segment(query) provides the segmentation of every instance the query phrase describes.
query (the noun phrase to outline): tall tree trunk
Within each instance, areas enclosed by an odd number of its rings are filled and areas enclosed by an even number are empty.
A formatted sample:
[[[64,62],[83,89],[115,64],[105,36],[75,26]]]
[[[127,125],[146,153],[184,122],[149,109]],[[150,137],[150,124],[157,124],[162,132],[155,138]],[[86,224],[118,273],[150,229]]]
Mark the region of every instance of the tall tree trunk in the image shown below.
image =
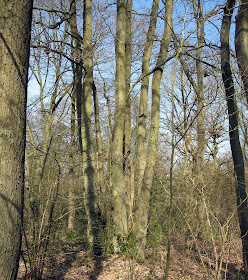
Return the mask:
[[[68,203],[68,230],[73,232],[74,228],[74,217],[75,213],[74,208],[75,208],[74,201],[75,181],[74,156],[76,150],[75,131],[76,133],[75,120],[75,110],[76,106],[75,97],[75,92],[73,88],[71,95],[71,141],[70,146],[69,165],[69,182]]]
[[[235,44],[236,54],[240,71],[244,87],[245,93],[247,100],[247,104],[248,102],[248,49],[248,0],[240,0],[240,6],[238,12],[236,16],[236,23],[235,40]]]
[[[75,93],[76,99],[77,121],[78,119],[78,137],[79,141],[80,151],[82,154],[82,116],[81,109],[82,111],[81,105],[82,107],[82,55],[81,51],[82,39],[78,31],[77,25],[76,6],[76,1],[74,0],[69,0],[70,6],[70,17],[69,21],[71,33],[72,49],[72,58],[76,62],[72,63],[73,73],[73,89]]]
[[[126,77],[125,79],[126,83],[126,106],[125,121],[124,142],[124,149],[123,154],[125,158],[129,152],[130,154],[131,148],[131,99],[129,90],[130,88],[131,69],[132,55],[132,28],[131,30],[132,24],[132,0],[127,0],[126,7],[126,28],[125,51],[126,69],[125,73]]]
[[[198,43],[196,53],[196,59],[197,81],[197,92],[196,90],[198,106],[197,107],[197,149],[195,159],[196,160],[195,167],[195,171],[197,175],[201,172],[203,166],[205,146],[205,139],[204,116],[204,97],[203,76],[203,72],[202,68],[201,55],[204,42],[204,21],[202,13],[201,1],[199,0],[197,4],[193,0],[194,11],[194,15],[196,22],[197,28],[196,33],[197,31],[197,39]]]
[[[124,132],[123,147],[123,154],[124,158],[123,165],[127,195],[127,201],[128,223],[128,230],[129,232],[132,226],[133,214],[133,207],[134,187],[132,183],[131,176],[132,172],[131,143],[131,93],[129,92],[130,88],[131,71],[132,53],[132,0],[127,0],[126,5],[126,40],[125,44],[126,74],[126,104]]]
[[[74,62],[72,62],[73,76],[72,101],[71,124],[71,144],[72,152],[70,156],[70,163],[71,165],[69,173],[70,178],[69,201],[69,206],[68,227],[69,231],[73,229],[74,212],[73,211],[73,192],[71,188],[73,188],[74,183],[73,156],[73,152],[75,152],[76,144],[75,138],[76,140],[75,131],[76,130],[75,123],[76,114],[75,116],[75,109],[77,112],[77,128],[78,142],[81,155],[83,151],[82,140],[82,118],[81,114],[82,94],[82,56],[81,51],[82,39],[78,31],[77,25],[76,4],[76,0],[69,0],[70,8],[69,12],[70,16],[69,22],[71,34],[71,42],[72,46],[71,55]]]
[[[95,169],[93,165],[93,144],[91,120],[92,109],[91,108],[92,104],[93,84],[93,58],[92,35],[92,0],[85,0],[84,2],[83,43],[83,54],[84,72],[85,70],[83,85],[82,112],[82,131],[83,155],[84,177],[85,199],[85,208],[88,221],[88,229],[87,227],[88,240],[92,249],[94,254],[98,255],[101,254],[101,250],[98,237],[99,231],[99,224],[97,218],[96,212],[95,193]]]
[[[25,138],[26,126],[26,105],[28,74],[31,25],[33,1],[29,0],[22,1],[22,4],[12,1],[0,1],[0,77],[1,81],[0,92],[0,190],[0,273],[0,279],[7,280],[12,279],[16,279],[19,261],[21,245],[21,235],[23,216],[24,175]]]
[[[147,76],[150,70],[149,71],[151,53],[153,45],[156,26],[158,13],[159,0],[153,0],[152,10],[150,16],[150,20],[149,29],[148,29],[146,42],[143,55],[142,66],[142,76],[144,76],[141,83],[141,88],[139,110],[138,122],[137,137],[137,146],[135,168],[135,182],[136,186],[135,190],[136,196],[136,200],[138,200],[141,194],[142,182],[145,169],[147,156],[146,153],[146,141],[147,137],[146,126],[146,121],[148,113],[147,104],[149,84],[149,76]]]
[[[246,188],[244,167],[244,163],[242,151],[240,144],[239,138],[238,123],[238,113],[237,108],[235,102],[235,92],[231,69],[230,64],[230,59],[229,36],[230,29],[231,19],[235,5],[235,0],[228,0],[224,10],[224,15],[222,20],[221,33],[221,59],[222,77],[225,88],[227,103],[228,107],[229,123],[229,135],[233,161],[236,178],[236,185],[237,205],[239,220],[240,229],[242,242],[245,277],[246,280],[248,279],[248,218],[247,197]]]
[[[203,180],[203,174],[202,170],[204,161],[205,143],[205,136],[204,113],[204,97],[203,74],[201,58],[201,55],[204,42],[204,29],[205,21],[203,17],[203,9],[202,5],[201,0],[199,0],[196,4],[196,0],[193,0],[193,5],[194,15],[196,22],[197,43],[198,42],[196,53],[196,60],[197,82],[197,92],[196,90],[197,98],[197,149],[195,155],[195,166],[194,166],[196,190],[198,199],[197,203],[198,203],[197,215],[198,215],[199,230],[198,234],[200,237],[203,233],[204,225],[203,226],[204,216],[204,210],[202,198]]]
[[[117,0],[117,10],[116,33],[115,49],[116,55],[116,66],[115,89],[115,110],[112,143],[112,179],[113,205],[114,240],[113,240],[116,251],[118,249],[119,245],[117,241],[125,239],[127,235],[127,195],[125,185],[123,170],[123,148],[124,128],[126,105],[126,62],[125,55],[126,57],[125,49],[126,27],[126,0]]]
[[[94,111],[95,119],[96,147],[97,151],[96,168],[96,178],[97,206],[98,204],[102,215],[106,216],[107,212],[107,192],[106,185],[104,181],[104,170],[103,145],[101,131],[100,124],[99,105],[98,100],[98,96],[97,89],[95,85],[95,83],[93,83],[93,89]]]
[[[136,232],[135,232],[137,241],[138,253],[138,258],[144,259],[145,253],[146,240],[147,232],[149,209],[149,204],[152,185],[154,173],[154,167],[156,163],[157,155],[158,137],[160,117],[160,86],[164,65],[166,59],[171,36],[172,32],[172,20],[173,4],[173,0],[166,0],[165,3],[164,32],[161,42],[160,50],[156,65],[157,68],[153,75],[152,84],[152,97],[151,118],[151,122],[147,154],[147,158],[150,158],[146,162],[146,166],[143,180],[142,185],[141,194],[137,203],[137,208],[135,217],[136,223]]]

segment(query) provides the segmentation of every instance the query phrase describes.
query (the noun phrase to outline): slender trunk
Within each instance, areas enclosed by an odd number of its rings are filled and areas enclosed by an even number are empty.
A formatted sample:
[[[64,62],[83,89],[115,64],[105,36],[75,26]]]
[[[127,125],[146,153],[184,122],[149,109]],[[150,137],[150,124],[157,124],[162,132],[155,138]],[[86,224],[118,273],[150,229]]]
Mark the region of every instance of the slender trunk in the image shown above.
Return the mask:
[[[70,165],[71,163],[69,174],[70,181],[69,198],[69,204],[68,229],[72,230],[74,226],[74,214],[73,207],[74,209],[73,197],[74,179],[73,158],[73,154],[76,149],[75,120],[76,118],[75,109],[77,113],[77,128],[78,142],[81,155],[83,151],[82,140],[82,118],[81,114],[82,94],[82,56],[81,51],[82,39],[78,31],[77,25],[76,4],[76,0],[69,0],[70,8],[70,18],[69,22],[71,34],[71,41],[72,47],[71,52],[71,56],[74,62],[72,62],[73,76],[72,101],[71,122],[71,147],[72,149],[70,157]]]
[[[246,96],[247,100],[247,104],[248,102],[248,67],[247,63],[248,59],[248,0],[241,0],[239,9],[238,13],[236,17],[236,23],[235,40],[235,44],[236,54],[240,71],[244,87],[244,92]]]
[[[99,224],[97,220],[96,210],[95,195],[95,169],[93,165],[93,143],[91,121],[92,107],[93,81],[93,58],[92,35],[92,0],[85,0],[84,3],[83,47],[83,60],[85,73],[84,77],[83,86],[82,111],[82,141],[84,150],[83,153],[84,177],[85,199],[85,208],[88,221],[87,234],[89,243],[94,254],[98,255],[102,253],[101,252],[98,236],[98,230]]]
[[[125,183],[127,192],[127,199],[128,231],[130,231],[132,226],[133,214],[133,186],[131,185],[132,167],[131,169],[132,164],[131,151],[131,98],[129,90],[130,88],[131,71],[132,53],[132,28],[131,30],[132,24],[132,0],[127,0],[126,7],[126,40],[125,45],[126,73],[125,71],[126,79],[126,98],[125,121],[124,128],[123,151],[123,157],[124,155],[123,167],[125,179]]]
[[[70,6],[70,19],[69,21],[71,33],[72,47],[72,59],[73,57],[74,61],[76,62],[72,63],[73,73],[73,91],[75,92],[76,100],[77,117],[78,125],[78,135],[80,151],[82,153],[83,148],[82,145],[82,112],[81,114],[82,107],[81,109],[82,103],[82,56],[81,51],[82,39],[78,31],[77,25],[76,8],[76,1],[74,0],[69,0]]]
[[[25,147],[26,117],[26,105],[28,74],[32,11],[33,1],[29,0],[24,0],[21,5],[16,1],[0,1],[0,77],[0,143],[0,246],[0,279],[5,280],[12,280],[16,279],[19,261],[21,246],[21,234],[23,217],[24,189],[24,169]]]
[[[94,82],[93,84],[93,90],[94,110],[95,120],[96,142],[97,155],[96,164],[96,185],[97,205],[99,205],[102,215],[106,216],[107,208],[107,203],[106,198],[107,194],[106,185],[104,181],[104,164],[103,149],[103,145],[101,133],[100,122],[99,110],[98,97],[97,90]]]
[[[74,161],[75,145],[76,147],[75,136],[75,129],[76,131],[75,122],[75,106],[76,108],[75,99],[75,92],[76,91],[72,90],[71,103],[71,139],[69,161],[69,166],[70,164],[69,171],[69,183],[68,204],[68,230],[73,232],[74,228],[74,207],[75,209],[74,200],[74,192],[75,178]]]
[[[195,172],[199,178],[203,166],[205,146],[205,139],[204,116],[204,96],[203,77],[203,73],[201,59],[201,55],[204,42],[204,21],[202,13],[201,1],[198,0],[197,8],[194,0],[194,14],[196,22],[197,28],[197,39],[198,43],[196,53],[196,59],[197,81],[197,92],[196,90],[198,106],[197,107],[197,149],[195,159],[196,160],[195,165]]]
[[[203,174],[202,170],[204,161],[205,143],[205,137],[204,114],[204,97],[203,74],[201,58],[202,50],[204,42],[204,32],[205,20],[203,17],[203,5],[201,0],[195,1],[197,0],[193,0],[194,18],[195,16],[196,25],[197,41],[198,43],[196,53],[196,60],[197,82],[197,88],[196,92],[197,98],[197,119],[197,149],[195,155],[194,171],[195,175],[195,182],[197,197],[197,211],[199,227],[198,232],[198,236],[202,237],[204,227],[203,223],[204,219],[204,207],[202,199],[203,179]]]
[[[222,77],[225,88],[227,103],[228,107],[229,123],[229,135],[233,161],[236,178],[236,186],[237,204],[241,237],[242,241],[243,255],[245,278],[247,280],[248,278],[248,218],[247,197],[246,188],[244,167],[244,163],[242,151],[240,144],[238,126],[238,113],[237,108],[235,102],[235,92],[231,69],[230,64],[230,59],[229,36],[230,29],[231,19],[235,5],[235,0],[228,0],[226,6],[224,10],[224,15],[222,20],[221,33],[221,59]]]
[[[183,121],[182,125],[181,134],[183,138],[183,146],[185,155],[184,158],[184,174],[185,176],[188,172],[188,164],[189,166],[188,157],[188,141],[186,133],[187,131],[187,103],[187,99],[185,95],[184,85],[184,81],[183,77],[184,73],[182,67],[181,68],[181,89],[183,108]]]
[[[141,193],[142,183],[143,178],[146,164],[146,141],[147,137],[146,128],[146,121],[148,112],[147,105],[148,94],[149,84],[149,76],[146,76],[141,83],[141,88],[139,110],[138,122],[137,137],[137,147],[135,167],[135,180],[136,186],[135,190],[136,194],[136,199],[139,199]],[[142,66],[142,76],[148,75],[149,71],[151,53],[153,45],[156,26],[158,13],[159,0],[153,0],[152,10],[150,16],[150,20],[149,29],[148,29],[146,42],[143,55]]]
[[[125,70],[126,79],[125,77],[126,87],[126,103],[125,122],[124,143],[124,150],[123,154],[125,158],[129,152],[130,154],[131,148],[131,99],[129,91],[130,87],[131,70],[132,54],[132,29],[131,31],[132,21],[131,17],[132,15],[132,0],[127,0],[126,7],[126,31],[125,48],[126,72]]]
[[[139,200],[137,201],[136,220],[136,235],[138,251],[138,257],[144,260],[145,252],[146,240],[147,232],[149,209],[149,204],[152,185],[154,173],[154,167],[156,163],[157,154],[158,138],[160,115],[160,84],[164,67],[163,63],[166,59],[171,36],[172,30],[172,22],[173,0],[166,0],[165,3],[165,16],[164,33],[161,42],[160,50],[156,65],[157,65],[157,68],[153,75],[152,84],[152,96],[151,119],[151,123],[148,146],[147,157],[150,160],[146,162],[146,166],[143,179],[141,193]]]
[[[112,164],[111,168],[112,174],[113,209],[114,235],[114,246],[117,251],[119,246],[118,241],[122,242],[127,236],[127,196],[125,186],[123,170],[123,148],[124,128],[126,104],[126,80],[125,82],[126,74],[125,44],[126,32],[126,7],[125,0],[117,0],[117,11],[116,34],[115,50],[116,52],[116,67],[115,90],[115,109],[112,144]]]

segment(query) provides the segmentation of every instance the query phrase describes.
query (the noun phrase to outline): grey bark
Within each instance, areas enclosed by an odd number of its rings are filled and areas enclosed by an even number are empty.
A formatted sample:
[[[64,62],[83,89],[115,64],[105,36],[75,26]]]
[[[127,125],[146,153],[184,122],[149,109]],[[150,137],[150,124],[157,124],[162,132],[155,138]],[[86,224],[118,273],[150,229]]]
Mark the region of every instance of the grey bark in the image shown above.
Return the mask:
[[[29,61],[30,38],[33,1],[28,0],[22,1],[22,5],[17,1],[1,1],[0,2],[0,104],[0,213],[0,279],[5,280],[16,279],[19,261],[21,245],[21,235],[23,216],[24,174],[25,137],[26,125],[26,103]]]
[[[166,59],[171,36],[172,32],[172,22],[173,0],[166,0],[165,5],[164,33],[161,41],[160,50],[156,64],[157,68],[153,75],[152,84],[152,96],[151,119],[151,123],[150,130],[148,147],[147,152],[147,158],[150,158],[146,162],[146,166],[143,179],[141,193],[140,197],[137,202],[135,217],[135,223],[136,221],[135,229],[138,251],[138,256],[140,259],[144,259],[145,253],[146,240],[148,223],[149,213],[149,205],[152,185],[154,173],[154,168],[156,163],[157,155],[158,138],[160,115],[160,86],[162,75],[164,68],[164,63]]]
[[[240,5],[236,19],[235,43],[236,54],[240,71],[244,87],[244,92],[246,96],[247,100],[247,104],[248,102],[248,0],[241,0]]]
[[[141,192],[142,182],[146,164],[146,141],[147,137],[146,126],[148,111],[147,107],[148,105],[147,98],[148,100],[149,77],[147,74],[149,73],[150,59],[153,45],[158,13],[159,0],[153,0],[152,10],[150,16],[150,20],[149,29],[148,29],[146,42],[143,55],[142,66],[142,74],[143,78],[141,84],[140,102],[139,107],[138,125],[137,134],[137,146],[135,167],[136,199],[139,199]]]
[[[126,25],[126,4],[125,0],[118,0],[117,5],[116,37],[115,47],[116,55],[116,66],[115,89],[115,110],[112,141],[112,164],[111,168],[112,178],[113,208],[114,237],[113,241],[116,251],[120,245],[118,240],[123,241],[127,235],[127,195],[125,185],[123,170],[123,147],[124,129],[126,106],[126,61],[125,57],[126,55],[125,51]]]

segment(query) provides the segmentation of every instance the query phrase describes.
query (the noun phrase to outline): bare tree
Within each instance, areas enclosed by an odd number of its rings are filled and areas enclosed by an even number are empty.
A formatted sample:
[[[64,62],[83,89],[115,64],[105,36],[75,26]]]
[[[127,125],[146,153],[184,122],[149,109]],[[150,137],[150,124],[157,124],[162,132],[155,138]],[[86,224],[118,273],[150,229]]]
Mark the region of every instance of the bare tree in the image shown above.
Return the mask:
[[[142,186],[139,198],[136,205],[137,209],[136,210],[135,217],[136,223],[135,228],[138,251],[138,256],[142,259],[144,259],[146,242],[147,231],[149,211],[149,204],[154,173],[154,168],[156,163],[157,157],[158,137],[160,117],[160,85],[168,50],[172,32],[172,20],[173,4],[173,0],[166,0],[165,3],[164,31],[160,46],[160,51],[157,59],[156,66],[153,76],[152,81],[152,96],[151,119],[150,131],[149,136],[147,152],[147,158],[150,159],[146,161],[146,165],[142,182]]]

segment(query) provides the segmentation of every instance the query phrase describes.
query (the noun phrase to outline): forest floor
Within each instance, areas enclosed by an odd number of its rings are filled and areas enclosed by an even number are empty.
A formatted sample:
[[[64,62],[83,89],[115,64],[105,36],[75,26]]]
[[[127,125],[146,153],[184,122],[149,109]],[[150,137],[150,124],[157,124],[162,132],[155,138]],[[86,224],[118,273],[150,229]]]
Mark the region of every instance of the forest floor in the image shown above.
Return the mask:
[[[66,280],[115,280],[119,279],[126,280],[149,280],[162,279],[166,261],[166,246],[159,246],[153,249],[149,247],[146,252],[147,258],[143,263],[137,263],[129,252],[124,255],[107,253],[102,257],[92,257],[86,251],[80,250],[81,246],[68,242],[61,242],[59,248],[57,246],[50,250],[43,279]],[[171,250],[171,262],[169,276],[169,280],[211,280],[216,279],[216,266],[213,251],[209,245],[207,250],[205,243],[203,247],[198,245],[198,249],[193,246],[179,244],[174,240]],[[244,279],[241,267],[242,263],[241,245],[239,241],[229,248],[228,254],[225,254],[221,269],[222,279],[235,280],[239,280]],[[18,280],[27,278],[22,278],[25,274],[25,266],[21,259],[18,275]]]

